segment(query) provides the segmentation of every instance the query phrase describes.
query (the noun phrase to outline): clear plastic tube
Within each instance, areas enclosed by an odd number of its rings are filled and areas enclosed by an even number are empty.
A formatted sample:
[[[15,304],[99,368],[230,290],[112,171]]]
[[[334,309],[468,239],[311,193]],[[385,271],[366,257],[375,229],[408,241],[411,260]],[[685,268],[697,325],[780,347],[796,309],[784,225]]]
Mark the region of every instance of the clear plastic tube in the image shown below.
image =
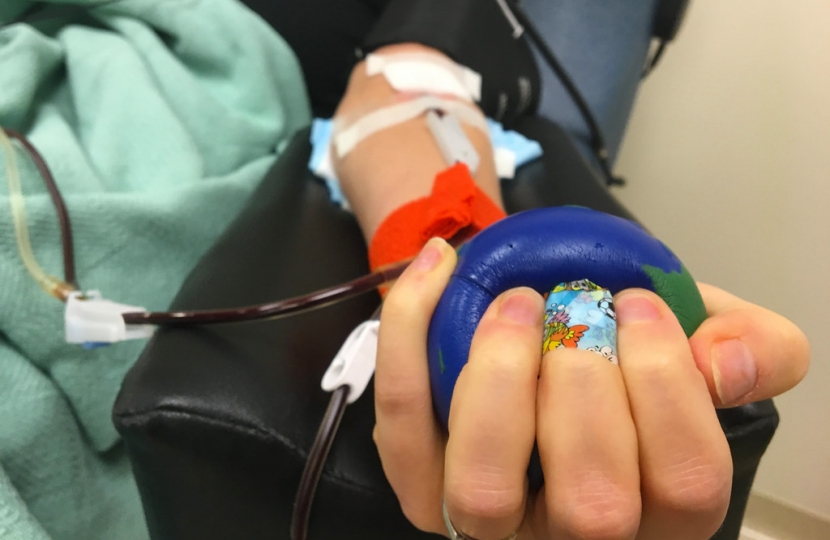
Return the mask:
[[[4,130],[0,127],[0,145],[5,153],[6,173],[9,189],[11,209],[17,244],[20,255],[26,269],[38,284],[48,293],[62,300],[65,298],[65,292],[73,288],[62,280],[46,273],[36,260],[30,241],[25,211],[25,207],[15,149]]]

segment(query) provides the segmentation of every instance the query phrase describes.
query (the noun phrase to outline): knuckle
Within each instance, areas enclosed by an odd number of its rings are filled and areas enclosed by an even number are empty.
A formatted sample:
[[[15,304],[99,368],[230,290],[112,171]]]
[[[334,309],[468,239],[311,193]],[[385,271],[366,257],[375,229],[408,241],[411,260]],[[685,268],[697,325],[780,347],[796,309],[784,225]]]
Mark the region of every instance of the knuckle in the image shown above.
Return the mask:
[[[642,507],[639,492],[625,491],[605,482],[601,489],[590,488],[569,494],[563,509],[553,511],[557,514],[556,526],[565,532],[567,536],[587,540],[621,540],[634,538],[639,528]]]
[[[511,518],[521,514],[524,509],[524,493],[522,488],[498,487],[489,482],[463,482],[445,485],[445,494],[446,502],[454,519],[458,516],[463,516],[468,519],[497,521]]]
[[[592,510],[587,512],[580,511],[569,518],[561,522],[561,527],[566,533],[568,537],[586,540],[628,540],[634,538],[637,532],[639,524],[639,515],[620,510],[597,512]]]
[[[713,532],[721,523],[728,507],[731,493],[732,468],[731,459],[717,458],[695,457],[677,465],[666,471],[657,479],[653,502],[664,511],[679,515],[703,525],[708,524]]]

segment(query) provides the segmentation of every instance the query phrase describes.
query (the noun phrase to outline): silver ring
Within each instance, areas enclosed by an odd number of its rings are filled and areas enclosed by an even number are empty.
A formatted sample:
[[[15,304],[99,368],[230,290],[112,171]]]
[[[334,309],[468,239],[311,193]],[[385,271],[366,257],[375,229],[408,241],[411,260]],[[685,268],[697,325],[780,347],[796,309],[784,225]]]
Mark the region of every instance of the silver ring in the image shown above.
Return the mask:
[[[449,517],[445,501],[442,501],[442,512],[444,520],[450,539],[451,540],[478,540],[457,530],[452,523]],[[514,540],[517,538],[520,526],[517,530],[502,540]]]

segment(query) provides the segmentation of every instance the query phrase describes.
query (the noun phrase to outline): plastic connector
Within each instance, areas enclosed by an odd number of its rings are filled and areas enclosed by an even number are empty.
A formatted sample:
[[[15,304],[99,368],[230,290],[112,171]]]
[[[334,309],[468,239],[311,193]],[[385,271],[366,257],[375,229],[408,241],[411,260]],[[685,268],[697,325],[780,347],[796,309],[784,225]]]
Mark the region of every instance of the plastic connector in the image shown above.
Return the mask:
[[[350,391],[347,400],[349,404],[354,402],[361,396],[374,373],[376,363],[379,321],[373,319],[362,323],[355,328],[346,340],[324,375],[321,384],[323,390],[331,392],[344,385],[349,385]]]
[[[129,312],[146,312],[145,308],[118,303],[103,299],[99,291],[94,290],[85,292],[75,291],[69,294],[66,302],[65,315],[65,338],[67,343],[74,343],[83,344],[88,348],[133,339],[151,338],[155,327],[148,325],[127,325],[121,314]]]
[[[459,162],[464,163],[472,174],[476,173],[480,160],[479,156],[463,129],[459,121],[451,114],[440,115],[434,110],[430,110],[426,117],[428,126],[435,140],[438,147],[448,166],[451,166]]]

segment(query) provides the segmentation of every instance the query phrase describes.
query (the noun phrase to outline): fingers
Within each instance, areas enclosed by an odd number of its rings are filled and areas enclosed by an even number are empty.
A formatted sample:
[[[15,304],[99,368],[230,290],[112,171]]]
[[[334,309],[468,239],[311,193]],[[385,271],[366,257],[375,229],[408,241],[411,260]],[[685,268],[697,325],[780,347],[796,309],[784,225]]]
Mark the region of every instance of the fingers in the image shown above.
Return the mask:
[[[536,390],[541,354],[542,319],[544,307],[541,296],[532,290],[523,288],[507,292],[496,299],[484,314],[472,341],[470,356],[456,383],[449,417],[449,439],[446,452],[444,495],[449,517],[457,530],[480,540],[498,540],[508,537],[522,524],[527,498],[526,473],[535,438]]]
[[[716,416],[706,384],[696,366],[683,331],[667,305],[654,294],[644,290],[632,289],[619,294],[614,300],[618,321],[618,345],[620,365],[628,394],[630,408],[639,441],[641,488],[643,509],[638,540],[661,540],[666,538],[697,540],[710,537],[720,526],[727,510],[731,488],[732,466],[729,448]]]
[[[454,250],[443,240],[432,239],[398,280],[387,296],[382,311],[375,378],[375,403],[376,415],[375,440],[386,476],[398,497],[404,514],[417,528],[432,532],[445,532],[441,510],[443,491],[444,435],[434,419],[427,363],[426,339],[430,318],[455,266],[456,258]]]
[[[628,399],[619,367],[594,352],[558,347],[544,356],[539,383],[537,411],[537,433],[539,449],[546,480],[544,496],[545,507],[536,512],[536,516],[546,515],[546,524],[536,524],[536,529],[547,531],[543,538],[570,539],[633,539],[638,529],[641,508],[638,463],[638,446],[635,428],[629,412]]]
[[[809,363],[809,346],[805,335],[791,322],[780,315],[740,299],[718,288],[703,284],[698,285],[710,316],[694,334],[689,341],[698,368],[705,377],[712,401],[718,406],[735,406],[776,396],[795,386],[805,376]]]

